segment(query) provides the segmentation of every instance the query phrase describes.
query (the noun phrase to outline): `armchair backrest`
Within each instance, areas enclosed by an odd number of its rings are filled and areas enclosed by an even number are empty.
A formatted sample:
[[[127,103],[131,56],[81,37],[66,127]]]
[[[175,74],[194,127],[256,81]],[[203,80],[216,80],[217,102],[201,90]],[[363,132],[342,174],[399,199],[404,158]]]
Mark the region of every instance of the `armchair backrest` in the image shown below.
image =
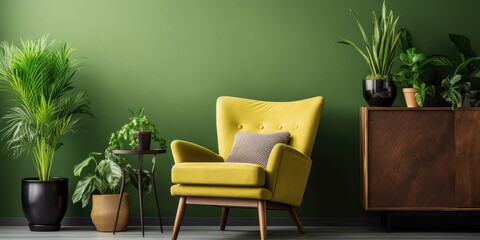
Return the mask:
[[[230,153],[232,148],[235,134],[239,132],[266,133],[270,133],[282,131],[290,131],[291,137],[289,145],[308,156],[312,155],[311,154],[317,131],[323,105],[323,97],[315,97],[298,101],[286,102],[271,102],[232,97],[219,97],[217,101],[216,119],[219,150],[219,155],[226,159]]]

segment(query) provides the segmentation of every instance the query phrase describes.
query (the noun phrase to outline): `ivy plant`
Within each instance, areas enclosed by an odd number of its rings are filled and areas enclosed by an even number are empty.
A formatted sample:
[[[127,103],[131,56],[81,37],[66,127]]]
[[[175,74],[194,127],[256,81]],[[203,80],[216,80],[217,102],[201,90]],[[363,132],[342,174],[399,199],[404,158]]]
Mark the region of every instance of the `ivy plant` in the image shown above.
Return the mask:
[[[144,108],[142,106],[136,115],[131,109],[130,111],[134,117],[131,117],[129,122],[122,126],[121,129],[113,133],[110,138],[109,145],[111,149],[124,149],[124,142],[128,142],[131,149],[136,149],[138,143],[137,134],[140,132],[151,132],[153,140],[159,143],[161,149],[166,149],[166,141],[158,137],[158,131],[156,127],[153,123],[149,121],[145,114]]]

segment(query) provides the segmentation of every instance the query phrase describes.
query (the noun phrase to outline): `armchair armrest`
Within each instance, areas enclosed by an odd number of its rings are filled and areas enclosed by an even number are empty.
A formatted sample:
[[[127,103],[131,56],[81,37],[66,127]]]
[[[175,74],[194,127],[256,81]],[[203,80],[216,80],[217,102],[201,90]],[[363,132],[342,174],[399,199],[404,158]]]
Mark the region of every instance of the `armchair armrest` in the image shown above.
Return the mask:
[[[270,154],[266,169],[267,173],[266,188],[272,192],[272,201],[279,202],[295,206],[299,206],[302,201],[312,163],[312,160],[307,156],[288,145],[284,144],[276,144]]]
[[[172,152],[174,159],[175,163],[194,162],[222,162],[225,160],[221,156],[206,148],[196,144],[185,141],[176,140],[171,143]]]

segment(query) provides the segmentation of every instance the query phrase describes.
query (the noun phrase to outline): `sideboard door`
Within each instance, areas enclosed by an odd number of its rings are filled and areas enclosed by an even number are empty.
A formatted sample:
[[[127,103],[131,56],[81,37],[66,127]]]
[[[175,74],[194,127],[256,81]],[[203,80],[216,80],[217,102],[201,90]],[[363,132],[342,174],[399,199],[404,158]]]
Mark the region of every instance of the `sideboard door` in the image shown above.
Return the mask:
[[[456,206],[462,208],[476,208],[480,207],[480,111],[474,108],[472,109],[457,109],[455,116],[456,120],[455,122],[457,158],[456,185]]]
[[[436,109],[415,110],[403,108],[361,108],[361,128],[363,192],[364,206],[366,210],[424,210],[450,208],[455,207],[455,177],[456,173],[455,160],[455,142],[454,114],[450,109]],[[478,135],[480,140],[480,131]]]

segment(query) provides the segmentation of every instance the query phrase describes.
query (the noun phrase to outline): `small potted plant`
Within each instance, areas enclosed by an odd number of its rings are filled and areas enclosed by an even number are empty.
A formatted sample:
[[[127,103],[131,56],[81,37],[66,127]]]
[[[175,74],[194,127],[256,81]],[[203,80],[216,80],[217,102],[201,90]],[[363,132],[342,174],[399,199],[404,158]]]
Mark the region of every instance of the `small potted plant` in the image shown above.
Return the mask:
[[[385,1],[384,1],[380,17],[378,19],[376,13],[372,11],[372,25],[373,27],[371,40],[367,35],[362,25],[355,14],[350,8],[350,10],[357,24],[363,39],[364,51],[361,47],[349,40],[341,38],[338,43],[346,44],[352,46],[366,62],[369,68],[369,73],[363,83],[363,95],[369,106],[382,106],[390,107],[394,102],[396,95],[396,88],[391,78],[391,70],[395,57],[395,52],[399,41],[400,35],[396,30],[396,25],[398,21],[399,17],[395,17],[392,11],[387,12]]]
[[[449,34],[449,38],[451,42],[459,52],[461,61],[457,66],[451,75],[442,80],[442,86],[444,90],[441,95],[448,102],[452,104],[452,111],[457,107],[462,107],[465,95],[469,97],[471,106],[478,107],[480,104],[480,64],[478,61],[480,58],[472,49],[470,40],[466,36],[455,34]],[[453,69],[453,62],[452,67]]]
[[[161,149],[166,149],[166,141],[158,137],[158,131],[153,123],[149,121],[144,112],[144,108],[142,106],[136,116],[130,109],[133,116],[128,123],[122,126],[120,130],[113,133],[112,134],[109,142],[109,146],[113,149],[123,149],[124,141],[128,142],[129,146],[133,149],[142,150],[146,150],[150,149],[150,145],[151,139],[159,143]]]
[[[410,48],[400,54],[400,59],[403,63],[398,72],[393,77],[396,86],[402,88],[407,106],[408,107],[423,107],[425,101],[426,95],[434,96],[435,86],[427,86],[425,82],[425,74],[429,65],[435,65],[438,59],[434,57],[427,57],[425,54],[417,53],[415,48]]]
[[[452,44],[458,51],[460,55],[460,59],[462,63],[467,61],[470,59],[478,57],[474,50],[472,49],[470,41],[468,37],[462,35],[449,33],[449,38]],[[475,90],[480,90],[480,63],[476,61],[472,61],[465,65],[460,71],[460,73],[463,77],[462,81],[466,82],[470,82],[471,88]]]
[[[463,79],[469,77],[459,74],[465,72],[468,67],[472,62],[480,60],[480,56],[476,57],[472,57],[465,60],[456,67],[452,75],[448,76],[442,80],[441,85],[444,90],[441,95],[447,102],[451,103],[452,110],[454,110],[458,107],[462,107],[463,105],[464,96],[470,89],[467,81]]]
[[[75,166],[73,172],[75,176],[84,176],[78,182],[72,197],[73,204],[81,201],[83,208],[86,207],[92,197],[92,202],[91,219],[95,226],[97,231],[106,232],[112,232],[114,228],[115,215],[116,216],[122,178],[122,170],[120,166],[111,159],[107,157],[99,161],[95,158],[101,155],[101,153],[91,152],[87,158]],[[129,217],[129,194],[124,192],[121,205],[117,224],[116,231],[123,231],[127,228]],[[109,150],[105,152],[109,155]]]
[[[458,74],[456,74],[452,76],[453,77],[448,76],[442,80],[441,85],[444,90],[441,94],[441,95],[447,102],[451,103],[451,107],[453,111],[454,110],[458,107],[462,107],[463,105],[463,100],[464,96],[463,95],[469,88],[468,84],[466,82],[462,81],[462,76]]]

